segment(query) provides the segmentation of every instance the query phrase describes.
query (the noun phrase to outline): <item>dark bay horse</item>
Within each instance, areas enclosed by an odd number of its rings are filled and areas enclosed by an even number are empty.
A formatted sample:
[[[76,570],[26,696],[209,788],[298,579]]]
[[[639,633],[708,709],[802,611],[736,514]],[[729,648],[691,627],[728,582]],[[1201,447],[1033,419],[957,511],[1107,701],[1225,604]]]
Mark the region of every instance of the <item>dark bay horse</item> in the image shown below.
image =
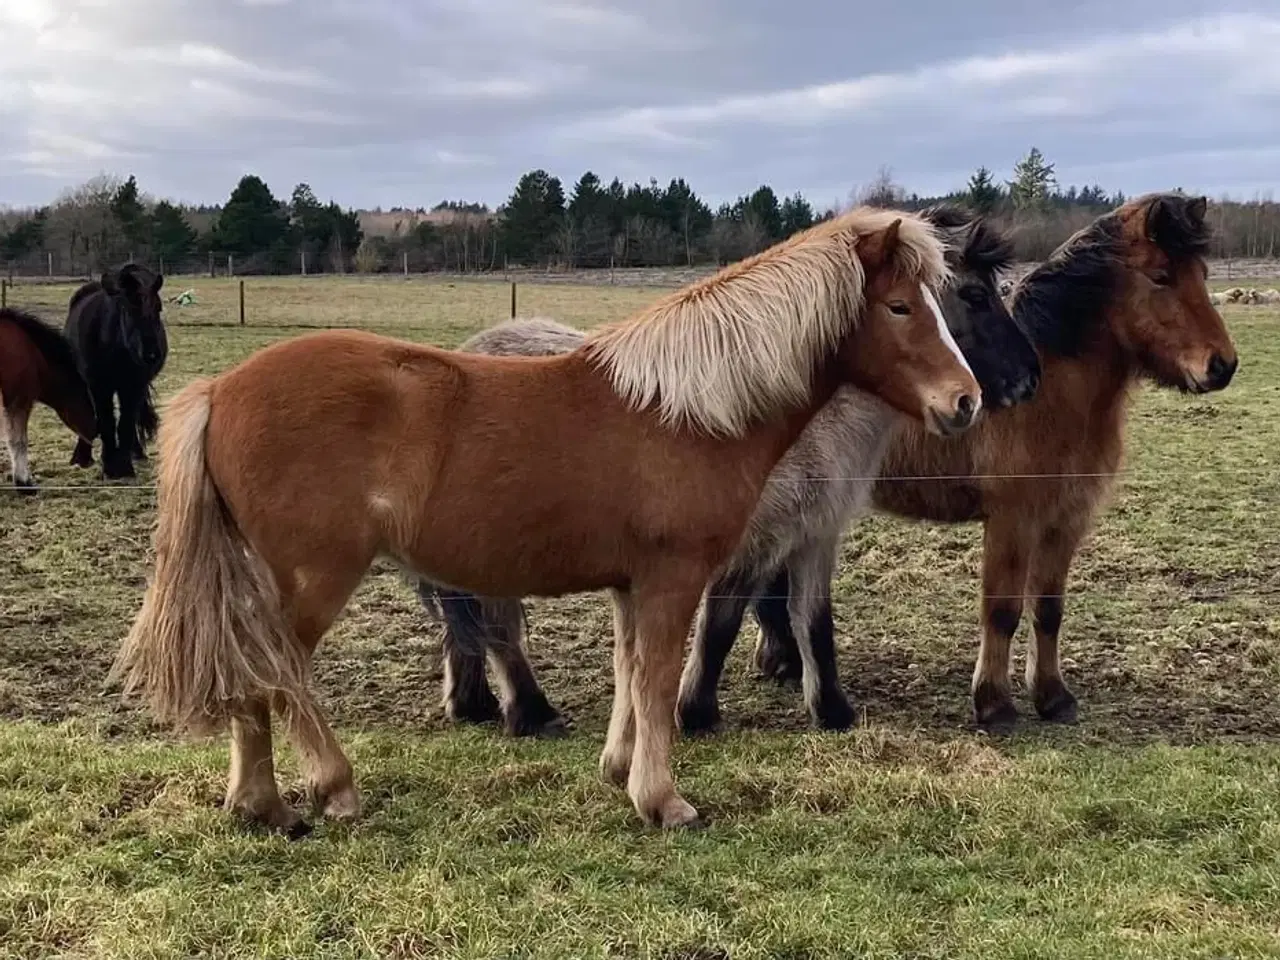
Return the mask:
[[[901,415],[871,394],[846,387],[819,412],[774,469],[742,544],[709,588],[695,628],[696,639],[682,679],[679,712],[686,732],[706,730],[719,720],[716,685],[750,602],[759,621],[805,636],[807,645],[826,650],[835,644],[830,589],[841,535],[854,518],[868,511],[878,465]],[[502,717],[509,734],[555,735],[564,723],[539,686],[521,643],[525,611],[519,598],[480,598],[419,581],[418,593],[426,609],[444,621],[445,711],[454,720],[479,722]],[[947,323],[982,387],[984,408],[996,409],[1023,402],[1035,393],[1040,372],[1036,351],[998,296],[998,275],[1009,266],[1013,252],[1006,238],[986,221],[953,207],[936,207],[921,214],[942,230],[954,279],[941,300]],[[473,336],[460,349],[496,355],[549,355],[573,350],[584,340],[581,332],[547,319],[503,323]],[[806,702],[814,722],[829,729],[850,726],[855,713],[834,675],[825,683],[805,685]],[[486,683],[484,666],[487,654],[502,694],[500,703]]]
[[[93,396],[102,444],[102,469],[108,480],[136,476],[132,461],[146,459],[145,446],[154,435],[158,423],[151,384],[162,370],[168,355],[167,335],[162,317],[161,287],[164,277],[139,264],[129,263],[114,272],[105,272],[99,280],[83,284],[71,297],[64,332],[74,347],[82,374]],[[82,438],[76,445],[71,462],[84,468],[93,464],[92,444]],[[118,426],[114,413],[117,396],[120,410]]]
[[[6,437],[14,486],[23,492],[35,492],[36,486],[30,469],[28,449],[28,422],[35,405],[40,402],[51,408],[66,426],[87,442],[92,442],[96,432],[95,411],[89,390],[79,372],[71,346],[60,332],[30,313],[12,308],[0,308],[0,425]]]
[[[295,835],[306,826],[280,796],[273,772],[271,710],[279,712],[300,756],[314,803],[328,817],[355,818],[361,806],[351,767],[310,688],[310,660],[319,641],[380,554],[430,581],[485,596],[550,596],[604,589],[612,591],[615,624],[613,713],[600,764],[606,779],[623,786],[644,822],[670,827],[696,824],[698,813],[677,791],[669,761],[684,643],[707,581],[739,543],[774,465],[820,408],[846,382],[861,386],[939,434],[955,435],[970,427],[983,406],[979,385],[948,333],[934,293],[949,277],[943,243],[932,223],[913,214],[860,207],[670,294],[621,323],[597,329],[573,353],[541,358],[495,357],[451,351],[357,331],[328,331],[277,342],[216,377],[194,380],[170,401],[160,427],[154,576],[112,671],[129,691],[142,690],[159,718],[193,732],[231,728],[233,747],[226,807]]]
[[[1044,375],[1036,398],[1016,408],[990,411],[976,427],[954,442],[939,443],[906,424],[889,447],[873,496],[876,509],[903,517],[947,523],[983,522],[982,638],[971,690],[976,723],[996,731],[1009,728],[1017,718],[1010,682],[1010,648],[1027,600],[1033,603],[1034,640],[1027,655],[1026,683],[1038,715],[1049,722],[1074,722],[1078,701],[1062,677],[1059,654],[1065,585],[1071,562],[1111,489],[1123,456],[1125,419],[1134,387],[1143,380],[1194,395],[1221,390],[1230,384],[1238,364],[1236,349],[1220,315],[1210,302],[1205,282],[1211,237],[1206,198],[1159,192],[1139,197],[1102,216],[1070,238],[1014,288],[1013,314],[1036,341]],[[779,676],[809,668],[794,636],[763,625],[755,659],[764,672]],[[833,652],[815,649],[813,666],[826,684],[837,675]]]

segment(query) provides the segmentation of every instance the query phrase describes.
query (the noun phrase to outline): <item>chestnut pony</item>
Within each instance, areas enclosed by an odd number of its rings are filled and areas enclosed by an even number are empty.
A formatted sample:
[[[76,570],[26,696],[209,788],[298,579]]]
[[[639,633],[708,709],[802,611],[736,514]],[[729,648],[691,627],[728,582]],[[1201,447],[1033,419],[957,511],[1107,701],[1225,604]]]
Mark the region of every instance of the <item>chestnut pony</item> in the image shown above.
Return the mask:
[[[995,411],[957,441],[939,442],[907,424],[888,448],[872,498],[878,510],[909,518],[951,523],[981,521],[984,525],[982,585],[982,639],[972,685],[975,720],[983,727],[1006,730],[1017,721],[1010,681],[1010,648],[1027,600],[1033,602],[1034,639],[1026,661],[1026,684],[1039,717],[1052,722],[1074,722],[1078,703],[1062,676],[1058,651],[1066,579],[1075,554],[1109,492],[1122,460],[1125,421],[1130,398],[1140,380],[1197,395],[1226,388],[1238,367],[1236,348],[1206,289],[1206,264],[1211,239],[1206,198],[1164,193],[1141,196],[1100,217],[1063,244],[1015,288],[1012,312],[1037,345],[1042,365],[1041,386],[1032,401]],[[800,674],[803,660],[792,637],[763,625],[755,659],[766,675]],[[825,684],[837,676],[833,651],[817,651],[816,667]]]
[[[857,208],[676,292],[621,323],[599,329],[571,354],[539,358],[496,357],[449,351],[352,330],[317,333],[271,345],[218,377],[193,381],[171,400],[160,428],[155,576],[112,670],[130,690],[144,689],[158,718],[199,733],[230,723],[233,745],[226,807],[295,835],[309,827],[279,796],[272,765],[271,710],[279,712],[300,756],[313,803],[327,817],[354,818],[361,809],[351,766],[309,689],[310,660],[316,645],[380,554],[432,582],[485,595],[550,595],[611,589],[615,624],[613,714],[601,759],[602,774],[626,790],[643,821],[664,826],[694,825],[698,813],[676,790],[669,759],[684,642],[706,583],[740,540],[770,471],[819,408],[847,381],[874,392],[938,434],[957,435],[973,422],[981,406],[980,388],[948,332],[934,293],[949,279],[942,239],[924,218],[893,211]]]
[[[63,422],[85,442],[92,442],[96,434],[95,410],[88,387],[79,372],[71,345],[60,332],[32,314],[12,308],[0,308],[0,426],[5,434],[10,458],[13,484],[20,492],[33,493],[37,490],[30,468],[28,450],[28,422],[35,405],[42,402],[53,410]]]

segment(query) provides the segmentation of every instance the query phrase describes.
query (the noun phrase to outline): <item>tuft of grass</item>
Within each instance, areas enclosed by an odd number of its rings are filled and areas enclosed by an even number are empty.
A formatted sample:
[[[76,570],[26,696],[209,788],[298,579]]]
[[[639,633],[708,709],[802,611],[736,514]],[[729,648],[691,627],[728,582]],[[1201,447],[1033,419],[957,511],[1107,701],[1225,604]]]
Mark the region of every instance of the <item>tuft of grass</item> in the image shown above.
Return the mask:
[[[299,844],[245,830],[218,810],[228,759],[224,742],[176,743],[102,682],[108,664],[139,605],[150,566],[151,465],[142,464],[138,483],[91,491],[99,475],[67,465],[74,439],[47,409],[32,419],[32,465],[46,492],[33,499],[0,494],[0,956],[527,957],[1200,957],[1280,955],[1280,792],[1280,537],[1274,520],[1280,495],[1280,310],[1225,307],[1243,362],[1230,390],[1202,398],[1143,388],[1131,414],[1126,476],[1071,573],[1063,636],[1066,677],[1081,698],[1081,724],[1062,730],[1027,719],[1012,738],[987,738],[969,729],[968,683],[976,648],[981,530],[871,517],[849,531],[835,588],[839,667],[868,724],[846,735],[809,733],[797,691],[753,679],[747,666],[754,631],[743,630],[722,686],[726,733],[676,747],[681,789],[713,822],[703,833],[667,836],[640,828],[624,795],[600,783],[595,770],[612,694],[608,603],[593,594],[530,603],[530,652],[550,697],[572,717],[574,733],[562,743],[515,743],[488,729],[448,729],[439,711],[439,643],[398,572],[378,565],[322,645],[315,667],[322,700],[352,758],[369,813],[352,827],[322,823]],[[236,325],[236,281],[171,278],[165,289],[195,288],[196,307],[167,307],[172,356],[158,386],[162,400],[194,375],[222,370],[263,345],[315,325],[350,324],[449,347],[510,312],[505,283],[351,278],[250,278],[247,326]],[[587,326],[620,318],[657,294],[652,289],[520,284],[519,309]],[[19,285],[9,299],[59,320],[71,288]],[[282,749],[281,782],[297,780],[292,754]]]

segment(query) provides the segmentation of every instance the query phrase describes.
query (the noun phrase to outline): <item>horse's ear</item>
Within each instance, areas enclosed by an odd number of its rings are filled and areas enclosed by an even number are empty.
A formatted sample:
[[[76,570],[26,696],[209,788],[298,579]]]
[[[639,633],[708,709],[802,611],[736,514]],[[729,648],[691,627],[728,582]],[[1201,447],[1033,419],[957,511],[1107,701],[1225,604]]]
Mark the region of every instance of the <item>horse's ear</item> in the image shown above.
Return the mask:
[[[103,271],[99,282],[104,291],[110,295],[114,295],[119,292],[115,278],[110,271]]]
[[[877,266],[891,260],[900,242],[900,232],[901,218],[897,218],[885,229],[868,234],[858,245],[858,257],[864,264]]]
[[[891,259],[899,246],[900,238],[900,229],[902,222],[902,218],[896,218],[885,231],[882,246],[882,256],[886,259]]]
[[[1162,228],[1167,222],[1170,215],[1168,198],[1162,196],[1155,199],[1149,207],[1145,218],[1146,236],[1150,242],[1158,244],[1159,238],[1163,232]]]
[[[158,292],[162,287],[164,278],[162,274],[157,273],[154,277],[151,286],[152,292]]]
[[[1188,214],[1194,223],[1201,224],[1204,222],[1207,211],[1207,197],[1202,195],[1192,198],[1187,205],[1187,210]]]

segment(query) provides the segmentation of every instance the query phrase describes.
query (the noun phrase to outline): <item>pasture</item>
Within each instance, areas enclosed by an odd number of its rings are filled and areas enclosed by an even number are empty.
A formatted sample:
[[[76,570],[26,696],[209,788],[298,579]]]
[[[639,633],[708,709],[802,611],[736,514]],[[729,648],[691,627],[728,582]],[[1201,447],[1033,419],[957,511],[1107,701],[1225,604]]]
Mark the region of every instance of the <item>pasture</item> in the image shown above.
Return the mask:
[[[439,639],[400,574],[380,564],[320,647],[315,674],[321,698],[356,766],[367,814],[353,827],[322,822],[301,842],[243,831],[216,808],[226,779],[227,743],[178,743],[103,684],[106,668],[138,608],[149,567],[152,464],[140,464],[138,480],[98,490],[99,474],[67,465],[75,438],[43,407],[31,421],[31,457],[41,496],[0,498],[0,956],[649,957],[688,960],[727,957],[1231,957],[1280,955],[1280,387],[1280,306],[1222,306],[1242,361],[1227,391],[1199,398],[1143,388],[1132,407],[1126,469],[1111,505],[1072,568],[1063,638],[1064,674],[1082,702],[1079,725],[1041,724],[1023,696],[1018,732],[996,739],[970,729],[969,683],[978,632],[979,526],[927,526],[874,515],[848,532],[834,601],[840,671],[865,723],[847,734],[809,732],[799,693],[751,677],[752,625],[735,646],[722,687],[723,733],[676,745],[680,787],[711,821],[706,831],[670,835],[640,827],[623,795],[596,774],[612,694],[610,606],[597,595],[531,602],[529,652],[549,695],[573,724],[565,741],[515,742],[488,728],[453,728],[441,720]],[[246,327],[237,326],[235,281],[169,277],[164,293],[195,289],[196,305],[166,307],[171,356],[158,384],[161,399],[193,376],[225,369],[261,346],[313,326],[350,325],[449,347],[510,312],[507,284],[457,280],[250,278]],[[519,310],[587,326],[622,317],[658,294],[648,287],[520,283]],[[8,299],[61,324],[72,286],[18,285]]]

